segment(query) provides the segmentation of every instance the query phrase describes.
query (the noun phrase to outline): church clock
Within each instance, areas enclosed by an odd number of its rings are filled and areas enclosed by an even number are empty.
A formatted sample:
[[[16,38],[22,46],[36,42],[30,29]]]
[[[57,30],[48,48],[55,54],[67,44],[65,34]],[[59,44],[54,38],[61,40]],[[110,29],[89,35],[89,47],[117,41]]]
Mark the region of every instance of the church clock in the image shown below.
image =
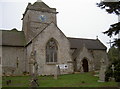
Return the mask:
[[[41,22],[45,22],[46,20],[46,16],[44,15],[40,15],[39,18]]]

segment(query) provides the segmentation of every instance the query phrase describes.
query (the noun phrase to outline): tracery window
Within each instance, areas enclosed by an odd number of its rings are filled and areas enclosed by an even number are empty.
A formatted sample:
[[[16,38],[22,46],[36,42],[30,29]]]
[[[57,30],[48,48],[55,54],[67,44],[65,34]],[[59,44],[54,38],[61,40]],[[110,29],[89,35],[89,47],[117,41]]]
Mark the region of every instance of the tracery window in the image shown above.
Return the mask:
[[[57,62],[57,54],[58,48],[55,40],[53,38],[49,40],[46,46],[46,62]]]

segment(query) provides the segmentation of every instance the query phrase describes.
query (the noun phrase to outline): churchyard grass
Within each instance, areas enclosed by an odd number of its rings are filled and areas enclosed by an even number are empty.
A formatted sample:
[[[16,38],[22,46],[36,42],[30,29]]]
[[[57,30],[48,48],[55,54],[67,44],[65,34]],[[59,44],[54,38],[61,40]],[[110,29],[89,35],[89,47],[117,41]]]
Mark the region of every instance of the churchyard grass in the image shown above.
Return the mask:
[[[40,87],[116,87],[117,85],[117,83],[115,82],[96,82],[99,80],[98,77],[92,75],[94,74],[91,72],[89,73],[82,73],[72,74],[62,75],[58,76],[58,79],[54,79],[53,76],[40,76],[39,75],[38,80]],[[29,87],[30,77],[28,76],[22,76],[14,77],[10,76],[12,77],[3,77],[3,87]],[[6,80],[11,80],[11,84],[7,85],[6,83]]]

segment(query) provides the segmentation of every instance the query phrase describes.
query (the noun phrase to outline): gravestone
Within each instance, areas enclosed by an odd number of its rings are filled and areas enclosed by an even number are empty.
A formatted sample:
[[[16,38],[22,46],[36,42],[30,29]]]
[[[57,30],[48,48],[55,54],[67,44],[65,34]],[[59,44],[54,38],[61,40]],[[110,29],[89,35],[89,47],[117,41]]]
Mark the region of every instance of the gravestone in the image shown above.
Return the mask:
[[[111,79],[113,81],[115,81],[114,75],[114,71],[115,67],[113,63],[111,69],[112,69],[113,75]]]
[[[10,80],[6,80],[6,85],[10,86],[9,85],[13,82]]]
[[[36,52],[35,51],[33,52],[32,50],[30,60],[30,64],[32,68],[30,69],[32,69],[30,74],[31,74],[30,88],[33,89],[37,89],[38,85],[39,87],[38,81],[38,77],[37,79],[38,75],[38,64],[35,58]]]
[[[56,65],[55,68],[54,79],[58,79],[58,77],[60,74],[60,69],[59,65]]]
[[[101,66],[99,74],[99,78],[98,82],[105,82],[105,75],[106,67],[104,59],[102,59],[101,62]]]
[[[32,77],[30,83],[30,89],[38,89],[39,83],[38,85],[38,80],[37,76],[33,74],[31,77]]]

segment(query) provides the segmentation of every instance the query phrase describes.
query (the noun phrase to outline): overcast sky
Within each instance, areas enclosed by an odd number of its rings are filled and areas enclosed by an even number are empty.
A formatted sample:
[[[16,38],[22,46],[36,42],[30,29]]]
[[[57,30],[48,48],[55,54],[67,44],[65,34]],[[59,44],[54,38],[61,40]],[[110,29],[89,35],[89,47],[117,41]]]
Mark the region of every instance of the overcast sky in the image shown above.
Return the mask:
[[[117,22],[118,21],[118,17],[115,15],[111,14],[111,15],[106,12],[104,11],[106,10],[101,10],[100,8],[96,6],[96,3],[100,1],[98,0],[41,0],[43,1],[48,5],[53,8],[56,8],[59,13],[57,15],[57,24],[58,26],[64,34],[68,37],[86,38],[91,39],[96,39],[96,35],[108,48],[109,46],[110,45],[106,44],[110,39],[110,38],[103,34],[104,31],[108,30],[109,26],[112,24]],[[33,3],[34,2],[37,0],[0,0],[0,29],[5,30],[9,30],[13,28],[17,28],[18,30],[22,30],[22,21],[21,19],[26,7],[28,3],[29,2]]]

